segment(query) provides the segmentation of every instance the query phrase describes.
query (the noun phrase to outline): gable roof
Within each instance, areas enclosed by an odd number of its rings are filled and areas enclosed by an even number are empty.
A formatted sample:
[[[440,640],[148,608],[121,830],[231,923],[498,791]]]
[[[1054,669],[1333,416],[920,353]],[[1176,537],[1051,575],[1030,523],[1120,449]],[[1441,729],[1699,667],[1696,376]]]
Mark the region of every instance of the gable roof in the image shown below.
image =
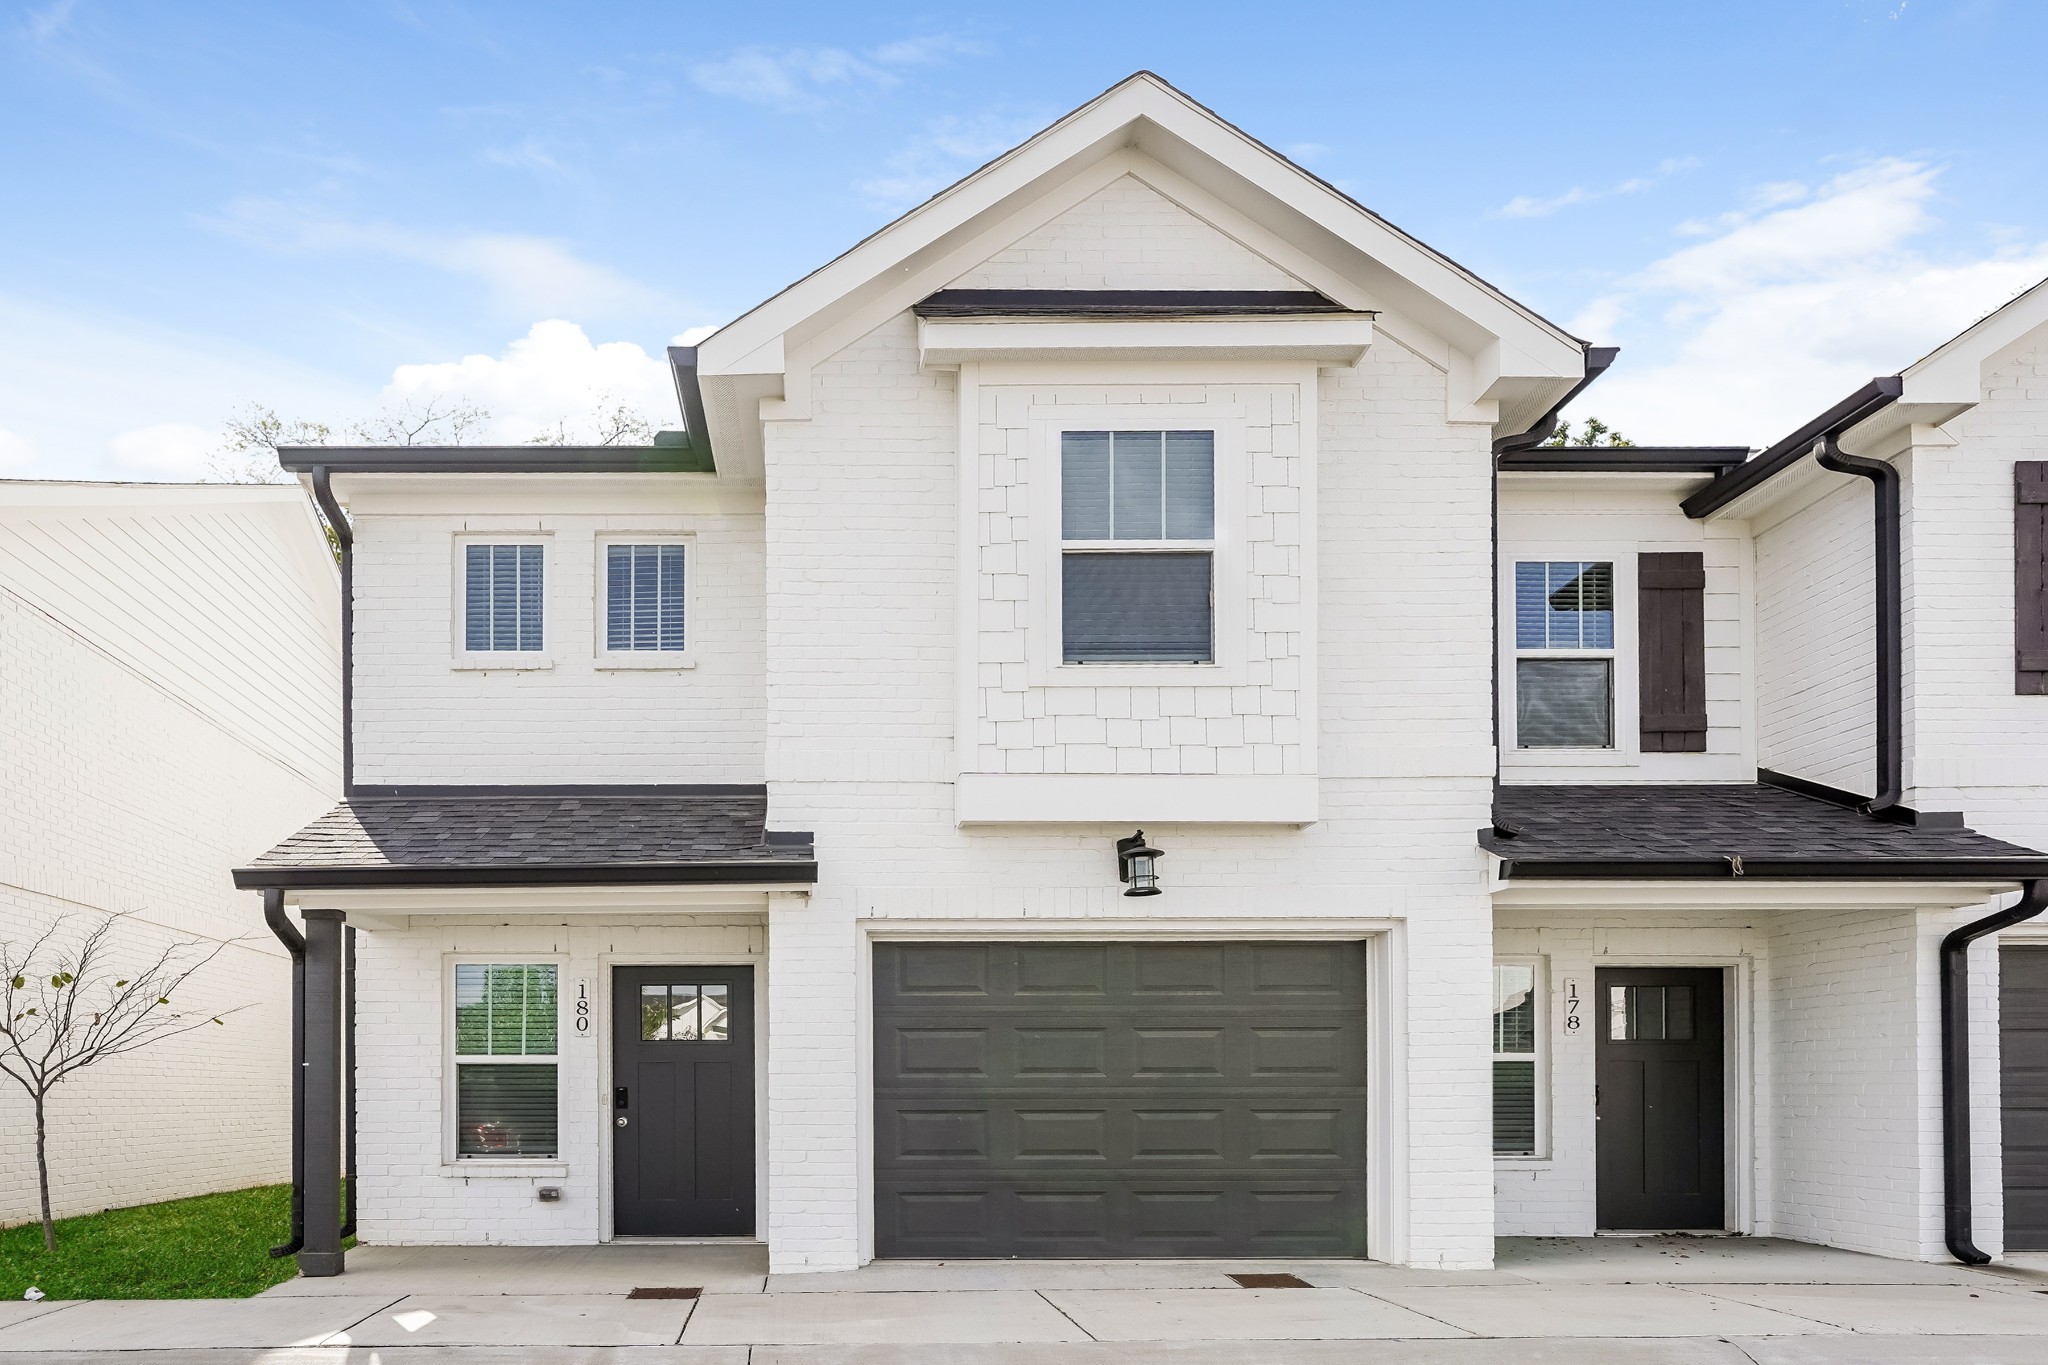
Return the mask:
[[[1585,372],[1585,344],[1150,73],[1139,72],[919,205],[705,339],[696,350],[711,437],[723,468],[746,475],[760,468],[760,414],[806,416],[809,368],[880,323],[959,279],[969,269],[1123,176],[1136,178],[1348,310],[1377,313],[1380,330],[1450,373],[1457,417],[1495,422],[1501,435],[1531,427]]]

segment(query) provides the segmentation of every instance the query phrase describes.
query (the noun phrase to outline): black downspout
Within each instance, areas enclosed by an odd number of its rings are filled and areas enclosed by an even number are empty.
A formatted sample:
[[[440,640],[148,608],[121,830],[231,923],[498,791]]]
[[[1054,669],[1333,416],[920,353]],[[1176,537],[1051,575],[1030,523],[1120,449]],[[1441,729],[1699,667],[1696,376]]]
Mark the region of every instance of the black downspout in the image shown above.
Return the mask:
[[[342,793],[345,800],[354,797],[353,690],[353,536],[351,523],[332,492],[329,468],[317,465],[308,471],[314,499],[338,546],[341,604],[340,639],[341,651]],[[344,936],[344,1040],[348,1062],[344,1073],[345,1147],[345,1204],[340,1238],[354,1236],[357,1213],[357,1114],[355,1024],[355,927],[347,926]],[[295,1171],[295,1208],[303,1205],[303,1171]],[[302,1043],[295,1045],[295,1063],[302,1080],[305,1059]],[[302,954],[295,967],[302,981],[304,968]],[[302,1220],[295,1225],[295,1238],[302,1236]]]
[[[1972,1177],[1968,962],[1971,943],[2035,916],[2048,906],[2048,880],[2024,881],[2020,898],[2014,905],[1954,930],[1943,939],[1940,952],[1940,1016],[1941,1024],[1945,1239],[1948,1250],[1961,1264],[1982,1265],[1993,1259],[1974,1244]]]
[[[1874,569],[1876,640],[1876,695],[1875,699],[1877,794],[1861,808],[1866,814],[1881,815],[1899,805],[1903,798],[1903,643],[1900,478],[1897,469],[1887,462],[1849,455],[1840,450],[1838,433],[1832,431],[1822,438],[1816,461],[1822,468],[1871,480],[1874,497]]]
[[[304,1167],[305,1049],[304,989],[305,985],[304,938],[285,915],[282,889],[268,889],[262,892],[265,922],[292,957],[292,1012],[291,1035],[292,1074],[291,1129],[291,1191],[289,1240],[269,1248],[269,1256],[279,1259],[296,1254],[303,1246],[305,1175]]]

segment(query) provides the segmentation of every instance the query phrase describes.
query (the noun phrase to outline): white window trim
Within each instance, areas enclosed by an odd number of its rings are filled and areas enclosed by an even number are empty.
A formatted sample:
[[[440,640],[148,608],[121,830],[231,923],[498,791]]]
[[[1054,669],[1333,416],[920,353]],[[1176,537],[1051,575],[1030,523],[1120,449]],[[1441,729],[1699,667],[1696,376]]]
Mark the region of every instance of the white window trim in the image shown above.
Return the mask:
[[[1503,766],[1520,770],[1550,767],[1626,767],[1640,762],[1638,658],[1636,610],[1637,590],[1636,544],[1622,546],[1594,544],[1503,546],[1500,554],[1499,607],[1501,702],[1500,730]],[[1614,599],[1614,643],[1612,649],[1518,649],[1515,640],[1515,568],[1518,563],[1563,561],[1612,564]],[[1611,659],[1613,747],[1604,748],[1520,748],[1517,728],[1518,694],[1517,660],[1525,658],[1604,658]]]
[[[504,671],[546,669],[554,666],[549,647],[557,640],[558,623],[554,621],[551,605],[556,567],[551,533],[544,532],[460,533],[454,536],[451,556],[450,641],[453,670],[462,671]],[[542,549],[542,636],[545,647],[539,651],[473,651],[466,648],[466,548],[471,545],[539,545]]]
[[[596,536],[593,563],[593,650],[597,670],[678,671],[697,667],[696,653],[699,558],[695,533],[610,531]],[[613,650],[607,647],[608,551],[611,545],[681,545],[684,549],[684,624],[685,648],[679,651],[657,650]]]
[[[441,1012],[442,1020],[442,1167],[464,1174],[567,1174],[567,1164],[561,1154],[568,1136],[565,1124],[565,1070],[567,1058],[562,1048],[564,991],[568,980],[568,956],[554,953],[450,953],[443,956]],[[457,1052],[455,970],[458,965],[555,965],[557,970],[556,1052],[550,1056],[485,1058],[483,1065],[554,1065],[557,1073],[557,1153],[550,1157],[466,1157],[458,1154],[458,1110],[457,1065],[467,1063]]]
[[[1492,958],[1492,966],[1526,966],[1532,968],[1533,1032],[1535,1051],[1527,1054],[1491,1053],[1490,1061],[1533,1061],[1533,1151],[1528,1153],[1494,1154],[1494,1161],[1502,1163],[1551,1161],[1550,1034],[1550,997],[1546,956],[1501,955]]]
[[[1036,405],[1028,413],[1033,553],[1038,578],[1027,619],[1027,663],[1031,685],[1085,687],[1243,685],[1247,676],[1250,585],[1246,573],[1246,523],[1250,510],[1244,407],[1225,403],[1179,404],[1132,403],[1096,406]],[[1122,663],[1076,664],[1065,662],[1062,599],[1064,541],[1061,496],[1061,437],[1068,430],[1213,430],[1215,438],[1213,539],[1206,541],[1073,541],[1079,549],[1208,551],[1212,557],[1212,661],[1207,663]]]

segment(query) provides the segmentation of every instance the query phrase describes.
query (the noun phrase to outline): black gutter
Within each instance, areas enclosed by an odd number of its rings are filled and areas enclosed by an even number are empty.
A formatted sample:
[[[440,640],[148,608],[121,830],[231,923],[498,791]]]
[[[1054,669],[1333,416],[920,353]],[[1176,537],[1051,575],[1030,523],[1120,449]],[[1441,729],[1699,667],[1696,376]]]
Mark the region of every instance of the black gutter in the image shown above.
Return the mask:
[[[947,289],[935,292],[911,307],[920,318],[1007,317],[1124,317],[1339,314],[1374,316],[1369,312],[1350,309],[1313,290],[1103,290]]]
[[[1512,841],[1489,827],[1477,831],[1481,847],[1504,860],[1500,875],[1509,880],[1695,880],[2023,882],[2048,878],[2048,858],[1877,858],[1793,859],[1731,855],[1708,858],[1666,859],[1562,859],[1518,857]]]
[[[714,467],[714,457],[708,424],[702,399],[697,346],[669,346],[667,353],[689,441],[688,449],[695,456],[700,458],[707,473]]]
[[[380,474],[447,473],[505,474],[510,473],[716,473],[708,446],[701,449],[693,444],[634,446],[454,446],[358,447],[336,446],[279,447],[279,464],[289,472],[304,473],[321,466],[337,473]]]
[[[1894,402],[1902,391],[1902,377],[1877,377],[1839,403],[1734,470],[1686,498],[1680,505],[1687,516],[1696,519],[1707,517],[1805,457],[1830,432],[1838,435]]]
[[[381,800],[471,798],[480,799],[537,798],[767,798],[766,784],[539,784],[535,785],[392,785],[358,786],[354,800],[359,803]]]
[[[1887,462],[1848,455],[1839,448],[1839,431],[1831,430],[1822,437],[1816,461],[1826,470],[1868,479],[1873,485],[1876,688],[1875,709],[1877,793],[1863,808],[1866,814],[1881,815],[1901,802],[1903,793],[1903,644],[1900,479],[1897,469]]]
[[[1940,952],[1940,988],[1945,1239],[1948,1250],[1959,1262],[1969,1265],[1984,1265],[1993,1258],[1975,1245],[1972,1176],[1968,958],[1973,941],[2039,915],[2048,905],[2048,881],[2028,880],[2018,901],[2010,907],[1958,928],[1944,938]]]
[[[291,1147],[291,1187],[289,1240],[269,1248],[269,1257],[279,1259],[296,1254],[304,1245],[305,1154],[304,1150],[305,1072],[305,941],[283,910],[283,890],[265,890],[263,897],[265,923],[290,954],[292,965],[292,1012],[291,1035],[292,1087],[290,1143]]]
[[[1671,473],[1721,475],[1742,464],[1748,456],[1748,447],[1561,447],[1539,446],[1502,455],[1497,462],[1501,472]]]
[[[1509,455],[1538,446],[1556,431],[1558,417],[1565,406],[1612,365],[1619,354],[1619,348],[1587,346],[1585,350],[1585,373],[1539,421],[1521,433],[1495,440],[1492,449],[1496,457]]]
[[[1838,807],[1872,815],[1889,823],[1909,825],[1927,829],[1967,830],[1963,812],[1947,811],[1926,811],[1900,804],[1878,811],[1867,810],[1871,800],[1859,794],[1832,787],[1803,778],[1766,769],[1757,769],[1757,779],[1759,783],[1804,795]]]
[[[513,864],[454,866],[310,866],[237,868],[232,874],[238,889],[272,889],[400,887],[577,886],[667,884],[811,884],[817,882],[817,861],[789,859],[758,862],[733,861],[673,863],[565,864]]]
[[[315,465],[309,471],[313,497],[339,549],[341,620],[342,793],[345,799],[353,794],[354,755],[353,738],[353,595],[352,591],[353,539],[351,524],[333,494],[327,465]]]

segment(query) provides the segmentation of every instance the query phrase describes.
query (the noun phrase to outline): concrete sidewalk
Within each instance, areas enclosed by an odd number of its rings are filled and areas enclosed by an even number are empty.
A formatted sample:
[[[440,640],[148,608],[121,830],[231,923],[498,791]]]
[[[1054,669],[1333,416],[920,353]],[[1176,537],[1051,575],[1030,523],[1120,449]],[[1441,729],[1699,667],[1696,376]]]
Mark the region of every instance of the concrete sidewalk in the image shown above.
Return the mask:
[[[1236,1361],[1387,1365],[1668,1362],[1678,1365],[1821,1365],[1904,1362],[2040,1365],[2048,1360],[2048,1268],[1943,1266],[1891,1261],[1778,1240],[1673,1238],[1503,1239],[1495,1271],[1433,1272],[1358,1262],[887,1262],[840,1274],[768,1276],[760,1247],[631,1245],[573,1248],[365,1248],[352,1253],[346,1276],[288,1282],[252,1300],[0,1304],[0,1365],[29,1361],[262,1362],[266,1365],[636,1365],[873,1365],[953,1361],[965,1365],[1235,1365]],[[1284,1272],[1308,1288],[1241,1288],[1229,1273]],[[633,1290],[699,1290],[699,1297],[631,1297]]]

